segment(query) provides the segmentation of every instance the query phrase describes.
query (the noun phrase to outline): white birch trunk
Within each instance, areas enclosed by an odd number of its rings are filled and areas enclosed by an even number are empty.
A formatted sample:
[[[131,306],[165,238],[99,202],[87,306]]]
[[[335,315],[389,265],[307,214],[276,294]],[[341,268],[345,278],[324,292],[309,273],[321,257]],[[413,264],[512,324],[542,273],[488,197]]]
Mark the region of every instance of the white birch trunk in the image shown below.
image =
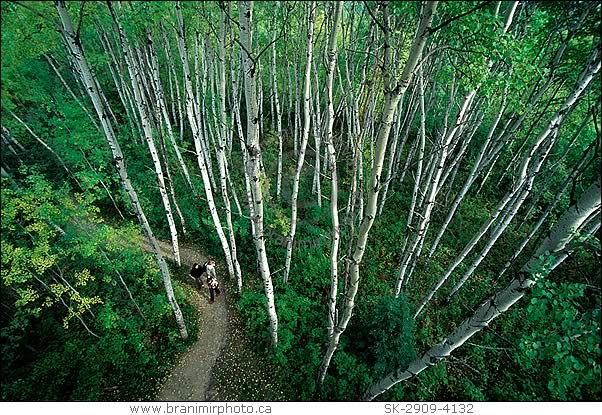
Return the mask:
[[[331,178],[331,198],[330,202],[332,219],[332,240],[330,257],[331,261],[331,286],[329,299],[328,322],[328,337],[332,336],[336,322],[336,309],[338,286],[338,256],[340,237],[340,233],[338,209],[338,185],[336,155],[333,136],[334,116],[333,89],[334,75],[337,53],[337,37],[339,22],[341,21],[343,2],[337,2],[335,8],[333,22],[333,26],[328,44],[327,85],[327,115],[325,137],[325,141],[328,151],[328,155]]]
[[[197,123],[196,106],[194,100],[194,96],[188,58],[188,53],[186,48],[185,39],[184,23],[182,17],[181,6],[179,2],[176,3],[176,11],[178,22],[178,46],[184,74],[186,102],[186,111],[193,136],[197,158],[197,162],[199,166],[203,180],[206,198],[212,219],[222,247],[224,254],[230,278],[234,278],[234,268],[229,245],[221,224],[213,196],[213,192],[210,179],[201,144],[202,139],[200,126]]]
[[[225,11],[222,9],[220,15],[219,62],[219,75],[218,79],[219,91],[219,108],[220,116],[218,134],[219,141],[217,151],[218,164],[220,175],[221,192],[226,210],[225,212],[229,238],[231,255],[236,277],[238,292],[242,293],[242,273],[237,256],[237,249],[232,220],[231,207],[227,183],[228,169],[225,152],[227,143],[228,127],[226,119],[226,68],[225,61],[226,27],[227,19]]]
[[[162,23],[160,25],[163,37],[165,49],[166,57],[168,63],[170,78],[173,77],[173,82],[175,85],[175,90],[176,94],[177,110],[178,117],[176,118],[174,113],[174,119],[177,119],[179,130],[179,139],[182,140],[183,138],[184,126],[184,119],[185,115],[183,114],[181,93],[180,92],[180,85],[178,79],[177,73],[175,68],[174,59],[172,58],[170,42],[166,32]],[[172,96],[172,107],[174,105]]]
[[[126,63],[137,109],[141,119],[144,136],[148,146],[154,166],[160,193],[170,231],[173,253],[178,267],[182,265],[179,252],[178,234],[165,184],[163,171],[153,136],[151,124],[149,106],[142,88],[142,70],[137,64],[136,59],[126,37],[125,33],[111,7],[114,22],[117,26],[121,42],[122,49]]]
[[[240,75],[241,70],[235,71],[233,62],[240,61],[240,54],[236,58],[234,53],[232,53],[230,69],[231,73],[233,112],[233,117],[235,121],[240,145],[243,158],[243,167],[245,186],[245,191],[250,218],[254,218],[254,212],[249,175],[246,168],[248,155],[247,152],[245,136],[243,131],[240,113],[239,87]],[[252,234],[255,234],[254,221],[251,219]]]
[[[600,70],[600,61],[598,48],[595,48],[584,69],[580,74],[576,84],[572,91],[552,118],[546,127],[539,135],[528,151],[523,157],[519,170],[518,178],[513,187],[499,203],[495,211],[487,222],[483,225],[479,231],[471,240],[438,282],[433,287],[424,299],[420,303],[415,314],[416,317],[458,266],[474,248],[485,233],[498,217],[501,214],[507,212],[506,207],[511,200],[515,199],[525,186],[529,186],[528,182],[530,178],[528,172],[528,170],[536,159],[535,154],[549,137],[557,135],[558,130],[565,115],[576,102],[591,82],[596,73]],[[536,166],[535,171],[539,170]],[[513,204],[508,205],[511,208]],[[538,162],[542,162],[541,158]]]
[[[380,180],[384,161],[384,157],[391,126],[397,106],[402,96],[406,91],[419,59],[430,31],[430,27],[438,1],[426,3],[423,8],[408,60],[405,65],[401,78],[396,84],[385,81],[385,102],[375,149],[374,166],[371,175],[368,197],[353,256],[351,260],[349,287],[345,294],[345,302],[342,314],[329,340],[328,346],[320,367],[318,378],[320,384],[323,382],[333,356],[339,344],[341,334],[345,331],[352,315],[360,278],[359,269],[366,247],[369,232],[375,219],[379,192],[381,184]],[[385,51],[385,57],[389,53]]]
[[[298,153],[297,164],[293,181],[293,187],[291,199],[291,226],[287,241],[284,276],[284,283],[288,282],[292,257],[293,245],[296,232],[298,208],[297,204],[299,189],[299,183],[300,177],[305,161],[305,155],[309,134],[311,111],[311,97],[310,93],[311,81],[311,71],[313,55],[313,41],[315,18],[315,10],[316,8],[315,1],[311,1],[309,8],[307,41],[306,64],[304,79],[303,97],[304,113],[304,121],[302,135]]]
[[[397,282],[395,296],[398,297],[403,287],[407,286],[410,273],[406,273],[407,268],[416,262],[420,256],[421,250],[430,220],[431,213],[435,203],[435,199],[448,152],[451,141],[453,139],[464,119],[466,111],[477,91],[473,90],[466,95],[463,103],[457,115],[455,125],[448,131],[442,144],[441,153],[435,172],[429,187],[430,189],[425,208],[422,214],[422,219],[416,232],[415,239],[409,250],[404,256],[404,260],[401,265]]]
[[[499,272],[496,280],[502,277],[516,259],[521,254],[523,250],[543,224],[549,215],[559,202],[567,188],[579,174],[583,172],[583,165],[587,166],[594,158],[590,159],[590,161],[586,163],[585,161],[589,154],[589,151],[593,148],[595,141],[588,148],[575,166],[572,171],[559,188],[554,198],[549,204],[545,211],[541,215],[531,230],[523,240],[518,247],[515,248],[511,256],[505,264],[501,271]]]
[[[411,121],[414,117],[416,111],[414,103],[414,99],[417,88],[414,87],[409,102],[408,108],[412,108],[410,111],[406,111],[406,115],[403,123],[406,130],[399,146],[399,151],[398,148],[398,144],[399,140],[398,137],[402,127],[402,111],[397,111],[397,118],[395,122],[395,128],[393,136],[393,143],[389,153],[389,160],[386,178],[383,185],[383,189],[380,203],[378,211],[378,217],[382,214],[387,197],[389,187],[394,175],[394,171],[395,161],[398,155],[396,151],[402,152],[409,134]],[[406,122],[405,123],[406,119],[410,121]]]
[[[538,279],[545,277],[545,267],[551,257],[563,252],[574,236],[574,230],[579,229],[592,214],[600,210],[601,202],[600,197],[601,189],[599,177],[596,182],[584,193],[576,204],[570,207],[546,237],[532,256],[520,271],[518,276],[505,287],[483,302],[476,310],[473,316],[463,322],[442,342],[432,347],[421,357],[416,359],[406,367],[397,368],[369,387],[361,399],[370,401],[396,384],[415,376],[430,366],[449,356],[454,350],[461,346],[476,333],[487,327],[494,319],[507,310],[528,292]],[[544,255],[544,262],[539,258]]]
[[[493,135],[497,127],[506,108],[507,93],[504,93],[502,102],[497,116],[490,128],[489,132],[473,166],[461,190],[455,198],[443,224],[440,229],[432,245],[427,257],[431,258],[436,250],[442,237],[447,229],[457,210],[471,186],[476,179],[483,166],[482,162],[484,157],[491,148]]]
[[[190,189],[196,197],[196,190],[192,183],[189,172],[175,139],[172,127],[167,110],[166,101],[160,78],[158,59],[157,58],[152,39],[149,34],[147,37],[148,44],[150,49],[151,65],[155,87],[155,93],[157,104],[160,110],[167,132],[168,137],[173,148],[185,179]]]
[[[173,292],[169,270],[150,226],[139,202],[137,195],[130,182],[125,165],[122,153],[110,122],[94,77],[91,72],[81,46],[74,33],[72,21],[66,10],[64,2],[58,0],[55,4],[62,23],[62,34],[82,81],[98,115],[99,120],[107,139],[113,155],[113,159],[125,190],[130,198],[134,211],[143,228],[145,234],[153,250],[161,272],[168,300],[172,309],[181,338],[186,339],[188,335],[183,316]]]
[[[426,136],[426,113],[424,95],[424,80],[421,66],[419,70],[419,103],[421,115],[420,118],[420,125],[419,140],[420,142],[418,151],[417,168],[411,202],[406,226],[408,235],[409,233],[413,217],[423,172],[423,164]]]
[[[313,113],[314,121],[313,125],[315,149],[314,172],[314,177],[312,187],[313,192],[317,193],[317,203],[320,208],[322,205],[321,179],[320,170],[321,134],[322,136],[321,127],[320,94],[319,77],[315,61],[315,59],[312,63],[314,72],[315,86],[314,94],[315,100],[315,109]]]
[[[278,199],[280,199],[282,178],[283,148],[282,117],[278,89],[276,50],[276,18],[280,5],[277,1],[276,13],[275,11],[273,19],[272,50],[272,81],[273,97],[275,109],[276,126],[276,130],[278,141],[278,159],[277,172],[276,195]]]
[[[251,55],[252,49],[252,31],[251,27],[253,3],[248,1],[239,1],[240,27],[240,40],[245,49],[241,48],[241,54],[244,71],[244,80],[247,111],[247,147],[249,155],[247,167],[250,176],[254,210],[255,233],[253,236],[259,264],[259,268],[263,281],[267,304],[267,308],[270,324],[270,332],[273,346],[276,347],[278,343],[278,319],[274,302],[274,293],[267,256],[264,237],[263,197],[261,185],[260,157],[261,151],[258,132],[260,116],[257,103],[256,84],[257,67]]]

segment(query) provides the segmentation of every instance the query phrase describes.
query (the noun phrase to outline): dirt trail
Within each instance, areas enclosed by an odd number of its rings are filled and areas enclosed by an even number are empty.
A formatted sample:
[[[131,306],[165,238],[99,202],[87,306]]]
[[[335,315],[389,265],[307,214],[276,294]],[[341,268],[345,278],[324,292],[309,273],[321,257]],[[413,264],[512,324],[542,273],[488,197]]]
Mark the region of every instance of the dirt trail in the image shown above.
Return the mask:
[[[200,329],[197,341],[181,355],[179,361],[171,373],[165,380],[162,388],[155,399],[162,401],[204,401],[212,399],[208,394],[212,376],[212,370],[221,351],[226,344],[229,334],[229,322],[226,304],[223,276],[225,271],[219,262],[216,269],[221,289],[221,295],[217,296],[213,304],[209,304],[209,294],[204,278],[204,287],[193,299],[194,304],[199,312],[199,325]],[[207,259],[204,254],[193,249],[180,246],[181,266],[191,268],[194,262],[203,263]],[[162,251],[166,258],[173,259],[170,243],[159,241]]]

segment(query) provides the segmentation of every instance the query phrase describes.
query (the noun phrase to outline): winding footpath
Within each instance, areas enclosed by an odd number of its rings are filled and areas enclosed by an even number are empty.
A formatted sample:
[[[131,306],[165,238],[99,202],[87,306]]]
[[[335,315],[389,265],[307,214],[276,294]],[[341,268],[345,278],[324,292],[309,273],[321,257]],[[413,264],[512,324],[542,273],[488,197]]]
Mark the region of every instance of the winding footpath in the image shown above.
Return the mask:
[[[225,270],[218,263],[217,270],[218,280],[220,281],[221,295],[217,296],[213,304],[209,304],[209,292],[206,286],[204,274],[204,287],[200,292],[195,289],[196,294],[192,300],[199,313],[199,328],[198,339],[189,349],[182,353],[177,364],[165,380],[161,389],[156,397],[157,401],[206,401],[212,398],[208,393],[212,379],[212,371],[217,359],[227,342],[229,334],[229,321],[225,297],[225,291],[223,277]],[[190,269],[195,262],[202,263],[208,259],[203,254],[192,249],[180,246],[181,265]],[[159,241],[163,255],[173,261],[171,246],[168,242]],[[145,249],[150,250],[147,244],[143,244]]]

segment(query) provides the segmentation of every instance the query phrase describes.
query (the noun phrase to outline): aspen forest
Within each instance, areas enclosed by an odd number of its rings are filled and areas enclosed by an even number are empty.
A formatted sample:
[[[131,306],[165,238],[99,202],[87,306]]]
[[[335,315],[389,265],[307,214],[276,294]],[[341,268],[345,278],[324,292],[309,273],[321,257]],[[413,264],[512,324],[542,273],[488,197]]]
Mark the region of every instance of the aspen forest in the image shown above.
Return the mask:
[[[601,401],[601,88],[600,1],[481,1],[290,1],[126,2],[2,1],[1,6],[1,401]],[[190,267],[214,259],[221,293],[209,289],[208,273],[196,281]]]

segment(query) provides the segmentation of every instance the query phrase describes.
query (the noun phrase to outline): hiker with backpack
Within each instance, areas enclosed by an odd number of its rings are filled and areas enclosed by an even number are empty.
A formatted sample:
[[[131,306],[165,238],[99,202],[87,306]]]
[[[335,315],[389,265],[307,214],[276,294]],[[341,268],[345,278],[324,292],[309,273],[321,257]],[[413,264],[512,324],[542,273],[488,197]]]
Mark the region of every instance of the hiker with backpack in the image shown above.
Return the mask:
[[[199,263],[194,263],[190,271],[190,275],[195,282],[195,284],[199,290],[203,287],[202,276],[206,271],[207,274],[207,285],[209,289],[210,295],[210,304],[214,303],[215,294],[220,295],[219,283],[216,276],[215,266],[215,262],[211,257],[202,265],[197,264]]]
[[[214,302],[214,298],[215,294],[220,295],[219,283],[216,276],[215,267],[215,262],[213,259],[209,259],[206,264],[207,280],[207,285],[209,289],[210,293],[210,299],[209,303],[211,304]]]
[[[200,290],[203,286],[202,279],[201,280],[202,274],[206,272],[206,263],[202,265],[197,264],[199,263],[194,263],[189,273],[195,284],[196,288]]]

